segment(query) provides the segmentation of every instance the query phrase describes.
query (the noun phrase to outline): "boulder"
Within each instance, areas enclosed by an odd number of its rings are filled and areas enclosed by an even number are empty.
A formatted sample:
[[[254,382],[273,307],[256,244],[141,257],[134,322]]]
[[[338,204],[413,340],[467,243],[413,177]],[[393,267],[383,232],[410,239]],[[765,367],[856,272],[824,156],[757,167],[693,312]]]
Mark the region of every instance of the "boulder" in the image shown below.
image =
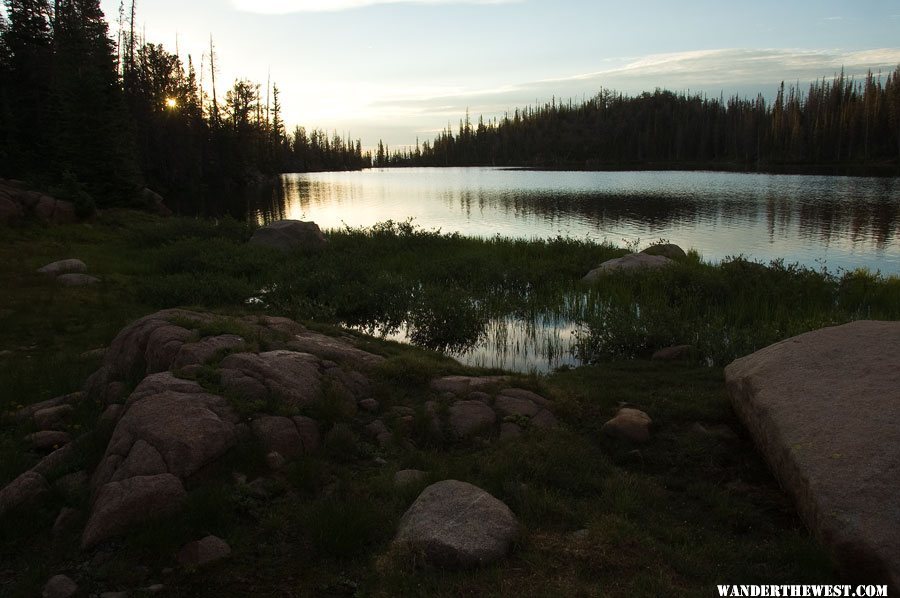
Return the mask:
[[[55,520],[51,532],[54,537],[58,537],[68,533],[76,527],[80,520],[82,515],[79,510],[67,507],[63,507]]]
[[[505,388],[498,393],[503,396],[528,400],[542,407],[550,407],[550,401],[544,397],[534,392],[525,389],[517,388]]]
[[[34,501],[50,490],[45,477],[36,471],[27,471],[16,478],[0,491],[0,517],[23,504],[30,503]]]
[[[41,594],[42,598],[69,598],[75,595],[78,591],[78,585],[66,575],[56,575],[49,579],[45,585]]]
[[[304,416],[295,416],[291,418],[297,429],[303,445],[304,452],[308,454],[317,451],[320,445],[321,441],[318,423],[314,419]]]
[[[370,353],[355,347],[346,341],[315,332],[303,332],[295,335],[291,341],[287,343],[287,347],[293,350],[312,354],[322,359],[334,360],[361,369],[379,364],[384,361],[384,357]]]
[[[62,286],[71,287],[87,286],[101,282],[99,278],[90,275],[78,273],[69,273],[67,274],[62,274],[56,277],[56,282]]]
[[[47,224],[64,224],[73,223],[77,221],[76,213],[73,204],[68,201],[57,200],[52,197],[38,193],[30,192],[31,197],[28,203],[34,216],[41,222]]]
[[[897,507],[897,490],[900,486],[900,383],[900,322],[861,321],[822,329],[784,340],[733,362],[725,370],[726,384],[735,410],[782,485],[793,498],[804,521],[830,550],[846,578],[864,583],[887,583],[894,592],[900,591],[900,511]]]
[[[26,406],[15,413],[15,418],[20,421],[33,417],[36,412],[66,404],[74,405],[81,401],[84,397],[84,393],[80,392],[76,392],[50,399],[37,403]]]
[[[440,567],[463,568],[485,565],[496,561],[506,556],[520,531],[520,525],[512,511],[502,502],[476,486],[456,480],[447,480],[428,486],[402,517],[393,545],[420,555],[429,563]]]
[[[170,216],[174,213],[165,205],[163,197],[154,191],[148,188],[144,188],[141,192],[140,197],[146,209],[152,213],[166,217]]]
[[[62,274],[73,273],[84,273],[88,270],[86,264],[81,260],[72,258],[56,261],[48,264],[38,269],[37,272],[55,277]]]
[[[304,452],[304,444],[296,425],[289,417],[264,416],[253,420],[251,424],[251,428],[256,436],[268,452],[276,452],[288,459],[298,456]]]
[[[293,220],[280,220],[264,226],[256,230],[249,241],[251,244],[269,247],[286,252],[298,251],[307,252],[317,252],[323,250],[327,244],[327,240],[316,223]]]
[[[121,481],[108,483],[101,488],[82,536],[82,548],[88,549],[105,540],[125,532],[134,525],[171,512],[179,506],[186,493],[181,481],[176,476],[167,473],[153,476],[137,476]]]
[[[203,364],[215,357],[224,355],[227,351],[232,351],[243,347],[245,343],[244,339],[237,335],[226,334],[206,337],[196,342],[187,342],[181,345],[174,357],[170,367],[177,369],[190,365]]]
[[[52,452],[39,461],[32,469],[33,472],[46,476],[58,470],[67,464],[76,456],[75,453],[74,443],[69,443]]]
[[[191,331],[171,323],[173,319],[202,322],[212,320],[212,315],[177,309],[171,309],[158,312],[139,319],[120,331],[112,341],[104,357],[101,368],[90,377],[85,385],[86,394],[96,399],[107,400],[107,388],[109,384],[119,381],[142,379],[145,375],[168,370],[183,344],[193,338]]]
[[[615,417],[605,423],[600,431],[605,435],[615,438],[637,443],[642,443],[648,441],[650,437],[650,428],[652,424],[652,420],[645,412],[631,408],[622,408],[617,413]]]
[[[220,380],[225,389],[249,400],[267,401],[270,397],[295,407],[302,407],[310,404],[320,397],[321,391],[320,360],[313,355],[294,351],[278,350],[258,354],[250,353],[239,353],[228,356],[220,363]]]
[[[651,255],[644,253],[638,253],[636,254],[628,254],[622,257],[605,261],[597,268],[589,272],[582,280],[585,282],[592,282],[598,280],[606,274],[616,271],[631,271],[663,268],[676,262],[664,256]]]
[[[653,353],[651,359],[658,361],[681,361],[688,360],[691,356],[693,349],[692,345],[677,345],[659,349]]]
[[[201,539],[188,543],[179,551],[176,558],[178,562],[182,567],[191,568],[199,568],[223,559],[231,554],[230,546],[222,539],[213,535],[209,535]]]
[[[493,426],[497,418],[495,412],[481,401],[464,400],[453,403],[449,409],[449,428],[454,435],[461,438],[475,434]]]
[[[19,223],[24,217],[24,211],[18,203],[7,197],[0,195],[0,225],[9,225]]]
[[[448,376],[435,379],[430,382],[430,387],[433,391],[441,393],[451,393],[457,395],[461,395],[496,384],[505,382],[509,379],[504,376],[486,376],[482,377],[466,376]]]
[[[501,416],[519,415],[520,416],[530,417],[536,415],[540,409],[534,402],[526,398],[517,398],[501,394],[497,396],[494,403],[494,407]]]
[[[116,425],[104,456],[94,475],[92,486],[96,489],[109,482],[125,480],[131,477],[170,473],[183,479],[193,474],[222,455],[236,443],[237,416],[224,398],[207,392],[195,382],[179,380],[167,372],[149,376],[137,387],[126,405],[125,411]]]
[[[370,398],[358,401],[359,407],[368,412],[375,413],[379,408],[379,404],[377,400]]]
[[[682,248],[675,244],[667,243],[658,243],[645,248],[641,253],[648,255],[661,256],[674,260],[682,259],[688,257]]]

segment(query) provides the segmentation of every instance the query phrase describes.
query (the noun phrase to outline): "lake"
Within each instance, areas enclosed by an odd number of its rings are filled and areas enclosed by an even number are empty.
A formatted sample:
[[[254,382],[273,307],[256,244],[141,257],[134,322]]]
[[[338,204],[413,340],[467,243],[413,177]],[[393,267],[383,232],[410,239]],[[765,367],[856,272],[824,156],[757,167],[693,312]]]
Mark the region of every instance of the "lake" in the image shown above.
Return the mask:
[[[402,222],[411,217],[421,227],[474,236],[503,236],[523,238],[546,238],[560,235],[643,247],[661,238],[700,252],[704,259],[715,261],[740,254],[764,262],[781,258],[817,269],[824,267],[831,271],[864,267],[887,274],[900,274],[900,178],[882,178],[669,171],[590,172],[524,170],[489,168],[410,168],[282,175],[280,186],[250,201],[250,214],[261,222],[284,218],[314,220],[324,229],[348,226],[367,226],[389,219]]]
[[[796,175],[780,175],[692,171],[577,172],[482,168],[413,168],[282,175],[279,185],[248,200],[249,217],[261,223],[284,218],[316,221],[322,228],[366,227],[385,220],[405,221],[410,218],[423,228],[483,237],[549,238],[563,236],[642,248],[660,238],[697,251],[710,262],[738,255],[764,262],[778,259],[832,272],[864,268],[896,276],[900,271],[900,179]],[[563,365],[578,365],[572,352],[579,332],[578,323],[549,317],[528,322],[507,318],[491,322],[478,344],[453,355],[465,363],[523,371],[545,371]],[[406,341],[408,330],[384,331],[389,338]]]

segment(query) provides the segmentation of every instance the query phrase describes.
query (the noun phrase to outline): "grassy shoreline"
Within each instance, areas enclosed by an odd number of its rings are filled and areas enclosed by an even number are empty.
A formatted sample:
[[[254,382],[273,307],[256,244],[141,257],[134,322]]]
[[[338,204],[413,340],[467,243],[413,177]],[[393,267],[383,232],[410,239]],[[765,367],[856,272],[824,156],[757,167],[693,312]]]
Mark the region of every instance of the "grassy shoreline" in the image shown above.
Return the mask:
[[[33,429],[7,415],[19,407],[78,389],[100,360],[89,351],[106,346],[118,330],[136,318],[172,305],[195,306],[226,315],[268,313],[295,318],[318,330],[335,333],[337,323],[398,322],[412,317],[424,345],[443,348],[469,340],[486,318],[507,312],[525,318],[554,309],[570,314],[566,292],[586,297],[593,334],[583,345],[597,364],[541,376],[518,376],[519,383],[552,397],[565,430],[475,447],[446,443],[381,448],[358,439],[349,457],[325,454],[295,462],[287,472],[282,495],[268,502],[251,499],[218,482],[202,482],[186,511],[166,526],[141,530],[119,544],[117,554],[81,553],[76,538],[51,539],[48,531],[61,506],[84,507],[88,497],[56,495],[0,527],[0,595],[31,596],[58,570],[71,571],[89,591],[132,588],[160,579],[171,596],[220,595],[238,591],[288,595],[433,596],[536,594],[607,595],[708,595],[715,583],[826,583],[837,579],[826,554],[804,528],[737,421],[725,394],[720,365],[734,353],[814,327],[861,317],[900,319],[900,281],[857,272],[835,277],[779,264],[768,267],[741,261],[711,267],[694,256],[664,273],[616,276],[590,288],[579,281],[588,270],[625,250],[566,239],[533,242],[440,235],[397,223],[329,234],[329,249],[314,256],[286,256],[244,244],[251,231],[240,222],[158,218],[134,212],[110,211],[93,224],[0,230],[0,271],[6,287],[0,302],[0,486],[34,464],[39,456],[26,450],[23,438]],[[399,493],[391,483],[393,471],[410,467],[428,470],[430,482],[451,477],[476,483],[507,503],[526,525],[526,535],[508,560],[480,571],[456,573],[418,568],[392,559],[387,551],[397,520],[424,484]],[[419,401],[428,396],[427,379],[441,374],[478,373],[431,351],[353,334],[356,343],[389,359],[376,380],[379,396]],[[236,553],[228,563],[200,573],[177,570],[165,574],[180,543],[201,532],[225,536]],[[653,440],[639,449],[601,437],[599,429],[623,402],[641,407],[655,419]],[[103,283],[79,288],[63,288],[34,270],[55,259],[82,258]],[[688,334],[701,355],[695,363],[664,364],[645,360],[652,348],[684,340]],[[84,405],[69,424],[73,433],[93,429],[100,406]],[[253,454],[232,456],[244,468],[256,467]],[[86,450],[85,467],[99,456]],[[723,327],[731,332],[730,342],[721,341]]]

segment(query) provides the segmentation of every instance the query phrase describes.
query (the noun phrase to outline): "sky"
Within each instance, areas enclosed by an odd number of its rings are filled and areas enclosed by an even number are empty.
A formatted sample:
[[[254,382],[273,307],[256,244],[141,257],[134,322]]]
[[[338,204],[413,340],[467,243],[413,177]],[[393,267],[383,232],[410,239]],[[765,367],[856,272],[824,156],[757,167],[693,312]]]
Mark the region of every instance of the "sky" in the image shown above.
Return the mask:
[[[612,2],[592,0],[137,0],[137,25],[149,41],[162,44],[208,69],[203,81],[209,87],[208,60],[209,36],[215,38],[218,93],[223,94],[237,76],[265,84],[269,77],[279,85],[286,124],[321,128],[362,139],[364,147],[373,147],[380,138],[394,148],[431,138],[449,123],[456,127],[468,108],[472,118],[500,116],[514,108],[558,98],[580,100],[604,88],[634,94],[659,88],[729,96],[733,94],[773,97],[780,82],[803,84],[845,70],[849,75],[863,76],[868,69],[888,74],[900,63],[900,0],[757,0],[753,2],[644,0]],[[119,0],[100,0],[115,36]]]

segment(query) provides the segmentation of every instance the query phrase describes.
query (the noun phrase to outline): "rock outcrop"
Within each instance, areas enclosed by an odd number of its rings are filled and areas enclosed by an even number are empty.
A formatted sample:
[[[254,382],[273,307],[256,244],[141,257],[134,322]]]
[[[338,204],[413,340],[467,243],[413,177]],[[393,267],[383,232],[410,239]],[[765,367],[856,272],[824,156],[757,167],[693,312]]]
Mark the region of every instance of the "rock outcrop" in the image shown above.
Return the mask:
[[[805,522],[831,551],[846,577],[866,583],[887,583],[896,591],[900,591],[900,511],[897,507],[897,490],[900,486],[900,363],[900,322],[861,321],[823,329],[784,340],[733,362],[725,370],[726,382],[734,408],[784,488],[792,495]]]
[[[45,224],[63,224],[77,221],[74,205],[68,201],[58,200],[44,193],[29,190],[25,184],[20,182],[0,179],[0,225],[16,224],[29,217],[33,218]]]
[[[437,566],[451,568],[465,568],[486,565],[505,557],[510,551],[513,543],[520,532],[520,524],[510,509],[502,502],[476,486],[456,480],[447,480],[430,485],[426,488],[402,517],[394,542],[395,546],[421,556],[429,563]]]
[[[266,450],[275,469],[281,469],[285,460],[317,450],[320,443],[319,423],[310,417],[273,415],[265,409],[294,410],[310,406],[322,397],[324,379],[333,391],[343,389],[356,409],[356,400],[370,391],[370,383],[363,371],[382,358],[360,350],[343,341],[306,332],[300,324],[280,318],[248,318],[237,320],[183,310],[165,310],[140,319],[120,332],[105,353],[102,366],[86,383],[86,395],[107,402],[116,413],[102,415],[99,419],[115,425],[104,455],[91,478],[92,506],[81,544],[87,548],[127,530],[133,523],[177,509],[190,478],[225,455],[243,437],[255,436]],[[288,347],[292,341],[302,341],[305,348],[321,354],[284,349],[254,352],[242,335],[228,333],[202,337],[200,330],[245,329],[248,338]],[[189,377],[201,364],[215,374],[216,392],[211,392]],[[230,400],[258,406],[260,412],[250,416],[249,427],[242,422]],[[69,404],[55,402],[32,414],[36,421],[43,414],[72,409]],[[127,398],[122,394],[128,380],[141,380]],[[327,359],[338,353],[344,358],[341,366]],[[117,406],[115,402],[125,399],[124,405]]]

